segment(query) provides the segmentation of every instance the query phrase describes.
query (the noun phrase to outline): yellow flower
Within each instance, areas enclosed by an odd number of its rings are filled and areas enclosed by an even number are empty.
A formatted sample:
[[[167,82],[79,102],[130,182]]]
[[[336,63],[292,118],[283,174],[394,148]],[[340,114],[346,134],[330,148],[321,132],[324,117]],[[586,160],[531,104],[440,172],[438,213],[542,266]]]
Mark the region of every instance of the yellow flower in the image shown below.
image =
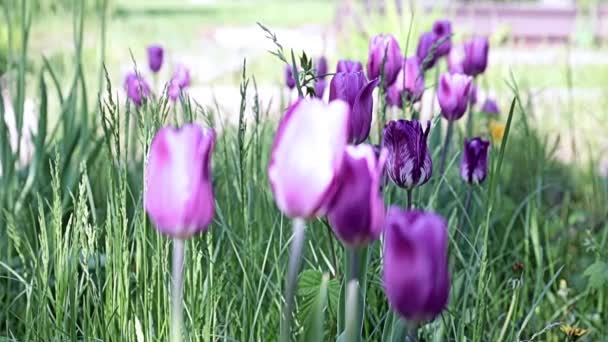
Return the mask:
[[[560,329],[569,339],[570,340],[575,340],[585,335],[588,331],[587,329],[580,328],[575,326],[567,325],[562,325],[561,324]]]
[[[491,120],[489,124],[490,135],[491,135],[493,142],[497,142],[501,141],[504,135],[505,131],[505,124],[495,120]]]

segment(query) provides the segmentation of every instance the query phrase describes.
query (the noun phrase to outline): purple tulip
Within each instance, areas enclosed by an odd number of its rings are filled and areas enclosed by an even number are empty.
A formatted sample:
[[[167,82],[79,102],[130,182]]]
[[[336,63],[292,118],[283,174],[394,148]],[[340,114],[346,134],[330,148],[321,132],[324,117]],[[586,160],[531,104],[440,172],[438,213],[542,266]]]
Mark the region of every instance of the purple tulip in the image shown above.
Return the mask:
[[[406,211],[396,207],[390,207],[385,222],[385,241],[383,255],[383,280],[385,293],[392,308],[403,317],[412,321],[433,320],[447,305],[450,289],[450,277],[448,267],[448,243],[447,222],[438,214],[417,210]]]
[[[181,93],[181,88],[178,81],[174,79],[170,81],[169,85],[167,90],[169,98],[173,101],[177,101],[178,100]]]
[[[451,49],[452,44],[451,42],[452,28],[450,20],[436,20],[433,26],[433,32],[437,37],[438,41],[442,39],[442,43],[438,45],[435,52],[438,57],[440,57],[448,55]]]
[[[317,59],[316,64],[316,76],[324,78],[325,76],[328,72],[328,63],[326,58],[322,56]]]
[[[477,137],[469,140],[465,139],[464,145],[464,149],[461,161],[460,168],[461,176],[463,180],[469,183],[482,183],[486,178],[488,167],[488,153],[490,142],[481,138]]]
[[[340,181],[337,191],[329,206],[328,217],[330,223],[336,234],[344,244],[352,246],[365,245],[378,239],[382,230],[384,221],[384,208],[383,199],[380,192],[384,163],[386,159],[386,150],[382,150],[378,158],[371,145],[360,145],[347,147],[343,166],[339,177]]]
[[[438,38],[436,34],[432,32],[425,32],[420,35],[416,53],[418,60],[420,64],[423,68],[425,70],[431,69],[435,64],[439,57],[436,51],[433,51],[433,45],[437,42]]]
[[[457,73],[461,74],[465,72],[463,70],[463,65],[465,56],[464,49],[463,45],[458,45],[452,47],[448,55],[448,71],[453,74]]]
[[[125,79],[124,85],[127,95],[127,97],[133,101],[137,106],[141,106],[144,98],[147,98],[150,94],[150,88],[147,82],[139,75],[135,73],[129,73]]]
[[[482,73],[486,70],[487,64],[489,46],[488,37],[475,37],[469,41],[464,44],[464,53],[463,70],[465,74],[472,76],[476,76]]]
[[[336,73],[332,79],[330,85],[330,89],[329,100],[341,99],[349,104],[351,112],[349,123],[349,142],[358,144],[364,141],[369,135],[372,120],[373,100],[372,95],[374,89],[378,83],[377,79],[368,82],[362,71],[357,72],[344,72]]]
[[[394,82],[400,69],[401,69],[402,59],[401,51],[397,39],[391,34],[382,34],[374,37],[370,40],[369,47],[369,51],[367,67],[367,74],[369,79],[380,78],[383,73],[384,79],[384,85],[388,87],[390,85]],[[382,66],[384,62],[384,68],[382,73]]]
[[[424,132],[420,122],[416,120],[392,120],[384,127],[383,141],[383,145],[388,151],[387,165],[386,172],[397,186],[407,189],[412,189],[413,187],[422,185],[428,181],[432,174],[432,162],[430,152],[427,144],[427,140],[430,128],[430,122],[427,122],[427,126]]]
[[[286,86],[290,89],[294,89],[296,85],[296,83],[293,72],[293,69],[291,65],[286,65],[285,70],[285,82]]]
[[[280,122],[273,142],[268,169],[268,176],[277,206],[283,213],[292,218],[310,218],[326,213],[328,202],[336,191],[337,177],[342,167],[348,136],[349,109],[347,103],[337,100],[327,104],[318,99],[299,99],[289,107]]]
[[[492,115],[498,115],[500,114],[500,110],[495,100],[490,98],[487,98],[483,104],[481,110],[481,112]]]
[[[186,66],[182,64],[178,64],[175,68],[173,77],[172,79],[177,81],[181,89],[182,89],[189,86],[191,82],[190,71]]]
[[[339,60],[337,64],[337,68],[336,73],[345,72],[352,72],[363,71],[363,68],[361,62],[357,61],[347,60]]]
[[[425,89],[424,80],[424,75],[420,67],[417,57],[411,57],[406,59],[405,59],[403,67],[400,71],[395,82],[387,89],[387,102],[389,105],[396,106],[403,109],[402,96],[404,96],[409,101],[415,102],[419,101]]]
[[[150,70],[155,73],[159,71],[161,69],[163,61],[164,51],[161,45],[151,45],[147,47],[148,62]]]
[[[323,79],[317,79],[314,84],[315,93],[315,97],[322,99],[325,92],[327,82]]]
[[[442,114],[448,121],[457,120],[465,114],[468,103],[472,81],[472,77],[461,74],[452,74],[446,73],[441,76],[437,92],[438,101],[440,105]]]
[[[210,164],[215,138],[213,130],[202,128],[195,124],[190,124],[178,129],[166,127],[159,130],[152,141],[145,173],[145,179],[144,202],[146,210],[159,231],[176,238],[185,239],[205,229],[212,221],[214,214],[214,199],[213,195]]]

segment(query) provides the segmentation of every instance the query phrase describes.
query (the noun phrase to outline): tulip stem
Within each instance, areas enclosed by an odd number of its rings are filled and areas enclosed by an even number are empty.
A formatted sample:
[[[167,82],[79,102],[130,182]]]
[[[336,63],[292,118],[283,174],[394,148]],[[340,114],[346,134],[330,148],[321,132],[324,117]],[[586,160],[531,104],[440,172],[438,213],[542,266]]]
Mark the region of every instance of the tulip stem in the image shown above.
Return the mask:
[[[349,275],[347,281],[353,280],[358,278],[358,257],[356,247],[346,247],[347,253],[349,260],[349,266],[350,270]]]
[[[417,332],[418,330],[418,323],[414,321],[411,321],[407,323],[407,335],[405,341],[410,342],[417,342],[418,340]]]
[[[337,269],[338,265],[337,260],[337,255],[336,253],[334,240],[335,240],[331,227],[327,221],[326,220],[322,220],[322,221],[326,228],[328,235],[330,243],[330,247],[332,256],[333,270],[334,277],[337,273]]]
[[[171,338],[171,342],[181,342],[182,338],[183,314],[182,300],[183,298],[183,288],[182,284],[184,251],[184,240],[177,238],[173,239],[172,270],[172,282],[171,301],[172,299],[171,316],[172,321],[170,328]]]
[[[439,173],[441,177],[444,173],[445,169],[445,165],[447,157],[451,139],[453,132],[453,127],[454,123],[452,120],[448,120],[448,124],[445,139],[443,148],[441,153]]]
[[[413,205],[412,200],[412,189],[407,189],[406,192],[406,209],[411,209]]]
[[[291,249],[288,268],[288,275],[285,292],[285,305],[282,318],[281,331],[281,336],[280,341],[287,342],[291,340],[291,325],[295,293],[297,282],[297,277],[300,267],[305,235],[305,223],[303,219],[299,218],[293,218],[293,233],[291,245]]]
[[[466,129],[466,137],[469,138],[473,136],[474,125],[473,114],[474,116],[473,107],[473,103],[471,102],[472,96],[471,97],[471,92],[469,92],[467,103],[468,107],[467,124]],[[475,85],[475,79],[474,79],[471,84],[471,89],[476,86]]]

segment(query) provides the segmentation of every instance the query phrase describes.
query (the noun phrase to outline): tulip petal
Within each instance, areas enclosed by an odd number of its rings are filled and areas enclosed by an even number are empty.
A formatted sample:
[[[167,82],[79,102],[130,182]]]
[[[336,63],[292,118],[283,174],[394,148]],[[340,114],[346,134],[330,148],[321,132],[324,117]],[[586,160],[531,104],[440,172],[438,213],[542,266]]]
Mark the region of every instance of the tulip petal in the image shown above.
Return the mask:
[[[277,205],[286,215],[293,217],[308,218],[325,212],[328,198],[335,189],[335,178],[341,167],[347,140],[348,129],[349,109],[347,104],[340,100],[333,101],[328,105],[317,99],[300,99],[290,107],[281,121],[273,144],[268,172]]]
[[[210,176],[210,160],[215,138],[212,130],[203,130],[199,126],[193,124],[185,126],[178,130],[171,127],[162,128],[155,136],[150,147],[150,152],[146,168],[145,207],[154,223],[161,232],[177,237],[186,238],[206,227],[212,220],[214,213],[214,205],[212,187]]]

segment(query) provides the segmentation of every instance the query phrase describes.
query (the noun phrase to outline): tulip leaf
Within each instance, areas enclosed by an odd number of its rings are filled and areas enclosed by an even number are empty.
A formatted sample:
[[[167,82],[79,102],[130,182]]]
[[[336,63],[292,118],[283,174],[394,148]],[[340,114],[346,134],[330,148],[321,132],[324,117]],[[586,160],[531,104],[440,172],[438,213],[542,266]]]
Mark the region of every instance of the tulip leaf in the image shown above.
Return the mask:
[[[601,261],[597,261],[591,265],[584,271],[584,275],[589,278],[589,286],[597,289],[602,287],[608,283],[608,263]]]
[[[301,272],[299,277],[297,297],[298,297],[298,317],[301,322],[312,324],[311,319],[314,319],[317,314],[318,309],[315,305],[324,285],[324,276],[322,271],[309,269]],[[323,310],[328,310],[329,317],[335,317],[336,313],[340,288],[340,284],[336,278],[332,278],[327,281],[327,300]]]

